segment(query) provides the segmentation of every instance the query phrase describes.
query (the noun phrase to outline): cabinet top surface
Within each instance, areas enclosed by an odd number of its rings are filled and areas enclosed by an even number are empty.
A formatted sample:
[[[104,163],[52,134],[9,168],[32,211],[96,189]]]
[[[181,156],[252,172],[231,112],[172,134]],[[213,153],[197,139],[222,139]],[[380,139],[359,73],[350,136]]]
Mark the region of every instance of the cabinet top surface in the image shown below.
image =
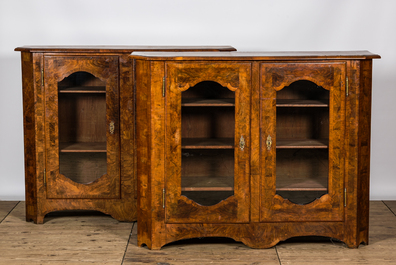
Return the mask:
[[[30,52],[49,52],[53,53],[55,52],[62,53],[85,52],[89,52],[93,53],[104,52],[131,53],[134,51],[165,51],[169,52],[184,51],[236,51],[235,47],[229,46],[153,46],[148,46],[132,45],[134,46],[122,45],[104,45],[84,46],[65,45],[61,46],[24,46],[15,48],[15,51]]]
[[[263,52],[235,52],[231,51],[231,52],[158,52],[132,52],[131,57],[135,59],[152,60],[173,60],[178,61],[187,60],[288,60],[325,59],[371,59],[380,58],[380,56],[367,51],[295,51],[289,52],[285,51]]]

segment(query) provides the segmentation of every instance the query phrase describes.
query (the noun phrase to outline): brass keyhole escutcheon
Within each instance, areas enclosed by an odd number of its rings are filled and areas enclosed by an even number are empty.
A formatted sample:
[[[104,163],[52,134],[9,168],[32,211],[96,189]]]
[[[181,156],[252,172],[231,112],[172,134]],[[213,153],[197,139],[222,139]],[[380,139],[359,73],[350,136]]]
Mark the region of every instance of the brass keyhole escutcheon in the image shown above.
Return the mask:
[[[115,125],[114,121],[111,121],[109,127],[110,134],[114,134],[115,129]]]
[[[266,142],[267,149],[269,152],[272,146],[272,139],[270,135],[268,135]]]
[[[243,136],[242,135],[239,142],[239,146],[241,150],[242,151],[243,151],[245,147],[245,141]]]

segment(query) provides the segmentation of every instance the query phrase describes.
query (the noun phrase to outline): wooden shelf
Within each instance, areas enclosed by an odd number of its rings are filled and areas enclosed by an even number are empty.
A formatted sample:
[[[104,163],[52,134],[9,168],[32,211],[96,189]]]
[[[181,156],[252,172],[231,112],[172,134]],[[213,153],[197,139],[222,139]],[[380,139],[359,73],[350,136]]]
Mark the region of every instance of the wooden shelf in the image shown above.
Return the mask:
[[[74,153],[82,153],[87,152],[85,153],[100,152],[107,152],[106,143],[107,142],[93,142],[95,143],[89,142],[91,143],[60,143],[60,152],[67,153],[65,152]]]
[[[235,190],[231,187],[184,187],[180,190],[185,191],[232,191]]]
[[[223,99],[205,99],[191,98],[187,98],[182,100],[182,102],[181,106],[188,107],[234,107],[235,105],[235,99],[231,98]]]
[[[329,107],[329,100],[325,99],[321,100],[313,100],[295,99],[277,99],[276,102],[276,107]]]
[[[278,191],[327,191],[327,177],[317,178],[307,178],[299,177],[281,176],[277,176],[276,189]]]
[[[234,138],[183,138],[182,141],[182,148],[187,149],[233,149],[234,147]]]
[[[208,177],[204,176],[206,177],[182,177],[182,191],[232,191],[234,190],[233,186],[234,178],[233,176],[229,177]]]
[[[94,93],[92,94],[99,93],[106,93],[106,87],[104,86],[84,86],[82,87],[59,87],[59,93]]]
[[[299,140],[293,139],[277,139],[276,146],[277,149],[327,149],[328,147],[328,139],[303,139]]]

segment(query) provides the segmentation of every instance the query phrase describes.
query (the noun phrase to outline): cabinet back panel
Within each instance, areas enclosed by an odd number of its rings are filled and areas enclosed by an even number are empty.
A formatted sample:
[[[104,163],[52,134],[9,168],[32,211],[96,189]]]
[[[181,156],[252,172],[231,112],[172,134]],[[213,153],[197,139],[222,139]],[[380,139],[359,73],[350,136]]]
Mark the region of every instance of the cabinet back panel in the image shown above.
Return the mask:
[[[234,195],[233,191],[202,191],[198,192],[192,191],[183,191],[182,195],[183,195],[197,203],[204,206],[210,206],[215,205],[229,197],[233,196]]]
[[[86,72],[76,72],[59,82],[58,85],[60,88],[81,87],[89,86],[98,87],[102,87],[106,85],[105,82],[102,81],[91,74]]]
[[[276,134],[278,139],[329,139],[329,112],[328,108],[277,108],[276,119],[277,125],[276,130]]]
[[[200,150],[182,149],[182,166],[181,170],[182,178],[195,177],[215,177],[213,176],[225,177],[234,176],[234,149],[222,150]]]
[[[292,83],[292,84],[278,91],[277,92],[277,99],[299,99],[306,100],[329,99],[329,91],[321,87],[310,81],[305,80],[301,80]]]
[[[235,112],[234,107],[183,107],[182,110],[182,138],[234,138],[235,124]]]
[[[59,136],[60,142],[106,142],[106,94],[59,94]]]
[[[67,177],[75,182],[85,184],[90,183],[94,181],[107,173],[107,158],[106,153],[60,153],[60,173]]]
[[[188,98],[209,99],[235,98],[235,93],[227,88],[226,88],[222,86],[218,83],[213,81],[203,81],[188,89],[184,91],[183,90],[182,97],[183,99]]]
[[[283,187],[288,184],[287,178],[291,181],[305,179],[314,179],[319,182],[323,187],[327,187],[328,171],[329,167],[328,158],[328,149],[278,149],[276,153],[276,165],[277,187]]]

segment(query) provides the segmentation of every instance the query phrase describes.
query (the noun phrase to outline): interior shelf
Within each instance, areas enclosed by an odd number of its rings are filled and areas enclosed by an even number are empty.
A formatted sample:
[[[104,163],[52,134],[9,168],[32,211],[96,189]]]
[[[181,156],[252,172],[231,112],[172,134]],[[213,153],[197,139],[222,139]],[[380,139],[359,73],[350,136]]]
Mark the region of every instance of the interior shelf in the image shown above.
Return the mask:
[[[182,191],[233,191],[233,185],[234,179],[231,175],[231,177],[221,177],[215,176],[217,177],[198,176],[200,177],[182,177]]]
[[[80,143],[60,143],[60,152],[77,153],[90,152],[107,152],[106,143],[107,142],[84,142]]]
[[[276,148],[279,149],[294,149],[296,148],[301,149],[305,148],[306,149],[324,149],[328,148],[329,140],[327,139],[300,139],[298,140],[294,139],[277,139]]]
[[[184,187],[180,190],[185,191],[233,191],[233,188],[231,187]]]
[[[235,99],[231,98],[219,99],[209,99],[191,98],[186,98],[182,100],[182,102],[181,106],[188,107],[231,107],[235,106]]]
[[[327,191],[327,177],[325,178],[307,178],[297,177],[281,176],[277,176],[276,190],[279,191]]]
[[[81,86],[77,87],[59,87],[59,93],[106,93],[106,87],[104,86]]]
[[[329,107],[329,103],[328,99],[309,100],[305,99],[277,99],[276,102],[276,107]]]
[[[234,147],[234,138],[183,138],[182,141],[182,148],[187,149],[233,149]]]

